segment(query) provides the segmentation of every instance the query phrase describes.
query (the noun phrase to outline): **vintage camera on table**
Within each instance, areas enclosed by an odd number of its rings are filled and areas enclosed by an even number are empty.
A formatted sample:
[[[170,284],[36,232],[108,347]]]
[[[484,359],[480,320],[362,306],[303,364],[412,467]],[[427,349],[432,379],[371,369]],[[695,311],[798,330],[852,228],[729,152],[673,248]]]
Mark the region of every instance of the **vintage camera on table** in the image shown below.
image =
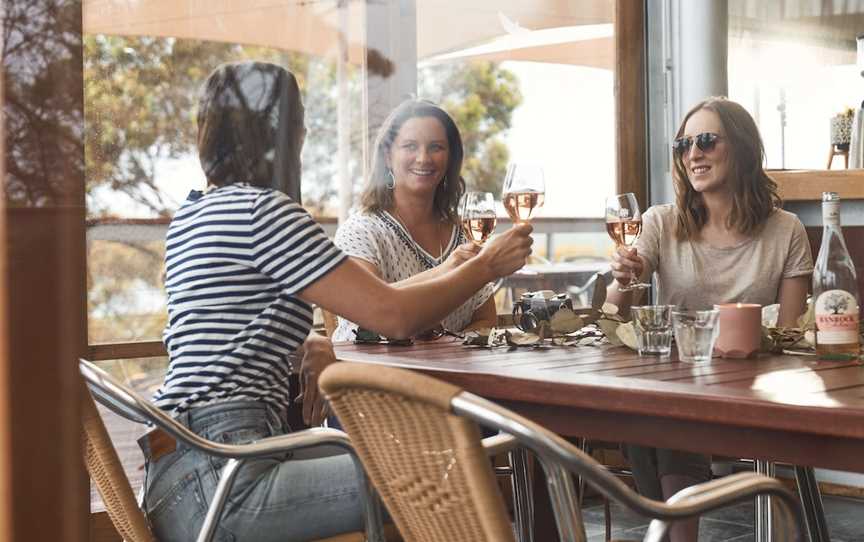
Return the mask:
[[[540,326],[542,322],[549,322],[554,314],[560,309],[565,308],[572,310],[572,302],[566,294],[557,294],[549,289],[540,291],[524,293],[514,304],[512,313],[515,326],[523,332],[535,332]]]

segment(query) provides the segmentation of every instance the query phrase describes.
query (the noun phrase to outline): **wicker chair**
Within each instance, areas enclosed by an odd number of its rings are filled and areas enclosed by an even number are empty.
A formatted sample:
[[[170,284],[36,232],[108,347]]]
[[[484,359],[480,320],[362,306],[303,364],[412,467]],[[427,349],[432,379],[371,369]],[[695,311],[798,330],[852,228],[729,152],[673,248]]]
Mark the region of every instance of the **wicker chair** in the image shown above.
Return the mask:
[[[225,445],[206,440],[193,433],[134,392],[88,361],[80,360],[80,371],[90,391],[84,390],[82,405],[82,421],[85,464],[92,480],[103,499],[109,516],[117,532],[128,542],[156,542],[144,514],[140,508],[94,402],[93,398],[123,417],[141,423],[152,423],[186,445],[229,460],[224,468],[215,494],[198,537],[199,542],[211,540],[236,474],[246,460],[324,444],[336,445],[351,451],[357,466],[365,493],[366,533],[351,533],[330,538],[325,542],[361,542],[365,540],[379,542],[384,540],[378,497],[367,483],[362,467],[357,460],[348,438],[343,432],[332,429],[316,428],[266,439],[243,445]],[[397,533],[388,533],[387,540],[399,540]]]
[[[499,456],[494,460],[507,464],[495,467],[495,473],[498,478],[508,480],[512,491],[512,501],[514,521],[518,542],[533,542],[533,530],[534,500],[532,483],[531,464],[525,449],[521,447],[513,445],[512,441],[503,442],[495,441],[494,437],[487,437],[484,441],[484,446],[489,456]],[[326,337],[331,338],[338,324],[338,317],[325,309],[321,309]],[[513,325],[512,314],[498,314],[497,323],[499,327]],[[496,445],[500,452],[492,453]]]
[[[761,494],[772,494],[782,506],[782,526],[792,531],[777,538],[788,541],[802,540],[802,519],[796,497],[778,481],[755,473],[741,473],[687,488],[663,503],[641,497],[579,449],[536,424],[497,405],[444,382],[406,370],[355,363],[339,363],[326,368],[318,382],[353,441],[356,450],[403,537],[411,542],[480,541],[513,541],[514,536],[479,437],[478,424],[509,433],[537,456],[545,471],[559,533],[563,541],[584,541],[586,537],[571,475],[579,475],[600,492],[653,520],[644,541],[660,541],[667,534],[670,521],[698,515]]]

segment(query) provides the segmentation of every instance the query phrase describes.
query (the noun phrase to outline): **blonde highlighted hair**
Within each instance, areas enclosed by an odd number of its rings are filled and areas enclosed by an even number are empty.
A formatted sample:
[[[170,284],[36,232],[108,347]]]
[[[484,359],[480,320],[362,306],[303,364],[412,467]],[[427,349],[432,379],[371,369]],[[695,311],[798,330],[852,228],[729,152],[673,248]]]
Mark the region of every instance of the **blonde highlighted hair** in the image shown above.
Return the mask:
[[[726,182],[732,194],[732,208],[726,220],[726,226],[737,230],[744,235],[753,235],[776,209],[782,206],[782,201],[777,191],[777,183],[764,171],[764,146],[757,126],[751,115],[739,104],[724,97],[710,97],[694,106],[685,116],[676,134],[675,139],[682,137],[687,121],[699,110],[708,110],[717,114],[721,122],[728,151],[727,156],[728,166]],[[708,212],[701,195],[693,189],[682,156],[673,153],[673,179],[676,196],[677,218],[676,237],[681,240],[696,238],[707,222]]]

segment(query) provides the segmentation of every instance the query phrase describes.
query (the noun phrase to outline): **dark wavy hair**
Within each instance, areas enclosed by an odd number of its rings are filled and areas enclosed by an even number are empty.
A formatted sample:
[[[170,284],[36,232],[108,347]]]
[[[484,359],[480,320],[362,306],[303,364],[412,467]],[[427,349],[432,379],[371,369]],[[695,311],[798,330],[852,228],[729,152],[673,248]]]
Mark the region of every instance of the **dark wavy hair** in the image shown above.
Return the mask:
[[[676,134],[675,139],[682,137],[687,122],[692,115],[701,110],[713,111],[719,116],[728,148],[727,158],[729,166],[726,181],[733,195],[732,209],[726,221],[727,228],[735,228],[741,233],[749,236],[756,232],[773,212],[783,205],[777,191],[777,183],[764,171],[764,146],[757,126],[751,115],[739,104],[724,97],[710,97],[694,106],[685,116]],[[676,238],[683,239],[694,239],[707,222],[707,210],[701,195],[692,188],[682,157],[673,153],[673,178],[676,195],[677,213]]]
[[[251,61],[224,64],[216,68],[209,76],[203,87],[197,116],[199,160],[209,184],[220,186],[242,182],[256,186],[281,190],[299,202],[300,190],[300,157],[305,131],[303,120],[304,110],[297,81],[293,74],[275,64]]]
[[[449,148],[448,163],[445,177],[439,184],[434,196],[433,208],[441,218],[454,223],[458,223],[458,202],[465,190],[465,183],[461,173],[464,151],[461,135],[455,123],[448,113],[434,103],[424,100],[410,99],[403,102],[394,109],[381,126],[376,139],[371,171],[365,188],[361,196],[360,207],[365,212],[373,212],[392,209],[394,204],[393,191],[386,186],[389,180],[387,161],[393,144],[402,126],[411,118],[430,117],[438,119],[445,128]]]

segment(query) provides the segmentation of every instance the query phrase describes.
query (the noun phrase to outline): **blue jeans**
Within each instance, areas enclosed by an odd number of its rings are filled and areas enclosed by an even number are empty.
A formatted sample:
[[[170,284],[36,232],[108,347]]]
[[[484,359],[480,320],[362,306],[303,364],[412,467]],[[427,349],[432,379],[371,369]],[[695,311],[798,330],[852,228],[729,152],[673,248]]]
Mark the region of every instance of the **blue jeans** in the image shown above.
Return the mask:
[[[287,541],[325,538],[346,532],[362,530],[362,498],[359,494],[356,471],[351,457],[336,447],[322,447],[269,458],[246,462],[239,471],[214,538],[218,541]],[[178,449],[151,462],[146,445],[142,445],[147,463],[145,486],[145,509],[156,538],[162,542],[196,540],[226,460],[209,456],[178,443]],[[239,444],[289,432],[287,425],[273,410],[260,403],[237,401],[199,407],[177,417],[178,421],[203,437],[215,442]]]

